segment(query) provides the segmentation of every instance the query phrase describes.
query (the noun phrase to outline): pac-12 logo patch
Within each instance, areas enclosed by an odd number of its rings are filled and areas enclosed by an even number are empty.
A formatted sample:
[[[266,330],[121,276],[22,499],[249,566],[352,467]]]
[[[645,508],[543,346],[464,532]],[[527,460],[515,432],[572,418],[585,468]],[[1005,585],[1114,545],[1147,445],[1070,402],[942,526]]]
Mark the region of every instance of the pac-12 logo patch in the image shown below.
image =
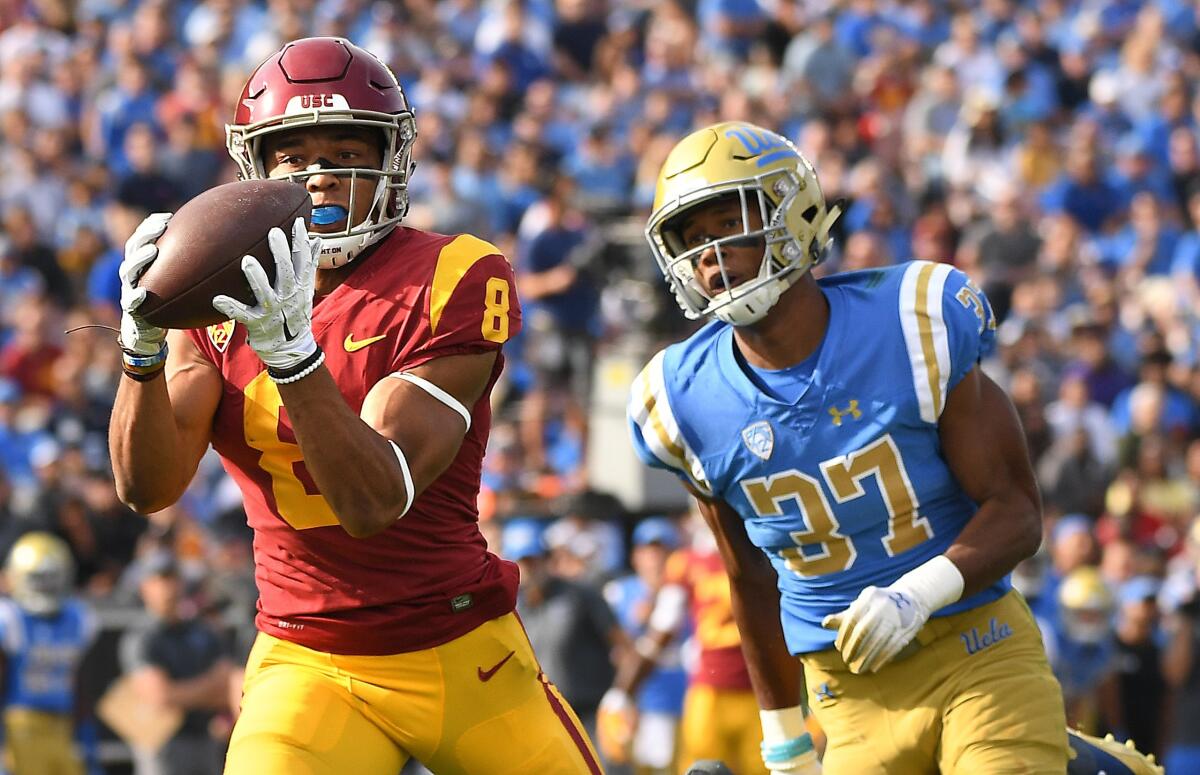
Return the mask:
[[[766,421],[759,421],[749,425],[742,430],[742,438],[747,448],[755,455],[763,460],[768,460],[772,453],[774,440],[772,426]]]
[[[229,320],[221,323],[212,325],[207,328],[207,333],[210,340],[213,345],[218,351],[223,353],[228,346],[234,329],[234,321]]]

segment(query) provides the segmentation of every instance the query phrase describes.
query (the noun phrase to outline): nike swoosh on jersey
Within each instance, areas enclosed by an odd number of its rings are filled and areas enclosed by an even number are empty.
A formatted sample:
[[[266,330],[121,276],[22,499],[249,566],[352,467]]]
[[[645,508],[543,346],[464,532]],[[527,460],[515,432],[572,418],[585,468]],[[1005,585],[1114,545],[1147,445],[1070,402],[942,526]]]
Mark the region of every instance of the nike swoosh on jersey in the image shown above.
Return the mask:
[[[386,338],[386,334],[368,338],[359,341],[355,341],[351,332],[344,341],[344,348],[346,352],[351,353],[355,352],[383,339]]]
[[[502,666],[514,656],[515,651],[510,651],[506,656],[491,668],[485,671],[482,667],[477,667],[477,674],[480,681],[485,682],[489,681]]]

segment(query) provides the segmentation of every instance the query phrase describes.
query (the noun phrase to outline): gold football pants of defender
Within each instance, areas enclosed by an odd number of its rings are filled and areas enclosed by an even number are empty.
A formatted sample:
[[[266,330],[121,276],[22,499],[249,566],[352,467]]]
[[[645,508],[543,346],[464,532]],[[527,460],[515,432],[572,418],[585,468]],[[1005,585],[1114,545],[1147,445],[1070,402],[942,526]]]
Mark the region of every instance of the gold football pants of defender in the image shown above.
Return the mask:
[[[15,707],[7,709],[4,713],[6,766],[13,775],[83,775],[84,769],[73,739],[73,723],[70,715],[50,713]]]
[[[752,690],[720,689],[705,685],[692,684],[685,695],[681,721],[680,772],[684,773],[695,760],[709,759],[723,761],[736,775],[767,775],[761,756],[760,747],[762,737],[758,703]]]
[[[849,672],[835,649],[802,655],[810,705],[828,736],[823,768],[832,775],[906,774],[1020,775],[1062,774],[1067,767],[1068,748],[1062,692],[1049,667],[1037,625],[1020,593],[1011,591],[1001,599],[963,613],[932,619],[917,635],[918,649],[910,656],[888,665],[875,674],[857,675]]]
[[[586,732],[555,686],[542,674],[524,630],[514,613],[486,622],[465,635],[435,648],[386,656],[345,656],[316,651],[260,633],[248,661],[240,715],[232,735],[224,773],[231,775],[396,775],[410,756],[415,756],[440,775],[598,774],[602,772]]]

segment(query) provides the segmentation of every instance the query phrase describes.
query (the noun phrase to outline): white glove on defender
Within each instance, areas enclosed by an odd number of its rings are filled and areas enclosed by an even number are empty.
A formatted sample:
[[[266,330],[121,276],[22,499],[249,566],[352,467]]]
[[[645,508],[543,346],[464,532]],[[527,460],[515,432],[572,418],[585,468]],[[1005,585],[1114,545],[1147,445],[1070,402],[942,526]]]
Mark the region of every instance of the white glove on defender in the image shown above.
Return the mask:
[[[250,307],[226,295],[217,295],[211,302],[216,310],[246,326],[248,342],[266,366],[279,370],[288,370],[300,364],[318,350],[310,328],[320,240],[316,237],[310,240],[303,219],[297,218],[293,226],[291,245],[280,227],[272,228],[267,237],[276,268],[275,288],[272,288],[263,269],[255,258],[247,256],[242,259],[242,269],[258,302],[258,306]]]
[[[125,244],[124,258],[119,267],[118,272],[121,282],[121,293],[120,304],[122,312],[119,341],[122,348],[139,356],[153,356],[161,351],[166,335],[166,330],[147,323],[137,315],[136,310],[145,300],[147,293],[145,289],[134,287],[137,281],[157,256],[158,250],[155,241],[163,234],[172,213],[153,213],[143,220]]]
[[[893,660],[913,639],[934,612],[960,599],[963,589],[963,577],[955,564],[942,554],[907,573],[890,586],[882,588],[867,586],[852,604],[843,611],[826,617],[822,624],[827,628],[837,630],[835,645],[851,672],[858,674],[875,672]]]

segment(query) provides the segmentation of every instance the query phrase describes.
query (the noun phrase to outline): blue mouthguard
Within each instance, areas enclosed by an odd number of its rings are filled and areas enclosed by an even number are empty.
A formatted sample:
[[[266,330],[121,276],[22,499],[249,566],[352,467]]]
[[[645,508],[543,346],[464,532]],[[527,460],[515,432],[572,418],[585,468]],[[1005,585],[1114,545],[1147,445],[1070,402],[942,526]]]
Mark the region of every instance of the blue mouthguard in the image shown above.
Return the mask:
[[[343,207],[334,205],[326,205],[313,208],[311,218],[313,225],[327,225],[335,223],[345,219],[348,215],[347,209]]]

